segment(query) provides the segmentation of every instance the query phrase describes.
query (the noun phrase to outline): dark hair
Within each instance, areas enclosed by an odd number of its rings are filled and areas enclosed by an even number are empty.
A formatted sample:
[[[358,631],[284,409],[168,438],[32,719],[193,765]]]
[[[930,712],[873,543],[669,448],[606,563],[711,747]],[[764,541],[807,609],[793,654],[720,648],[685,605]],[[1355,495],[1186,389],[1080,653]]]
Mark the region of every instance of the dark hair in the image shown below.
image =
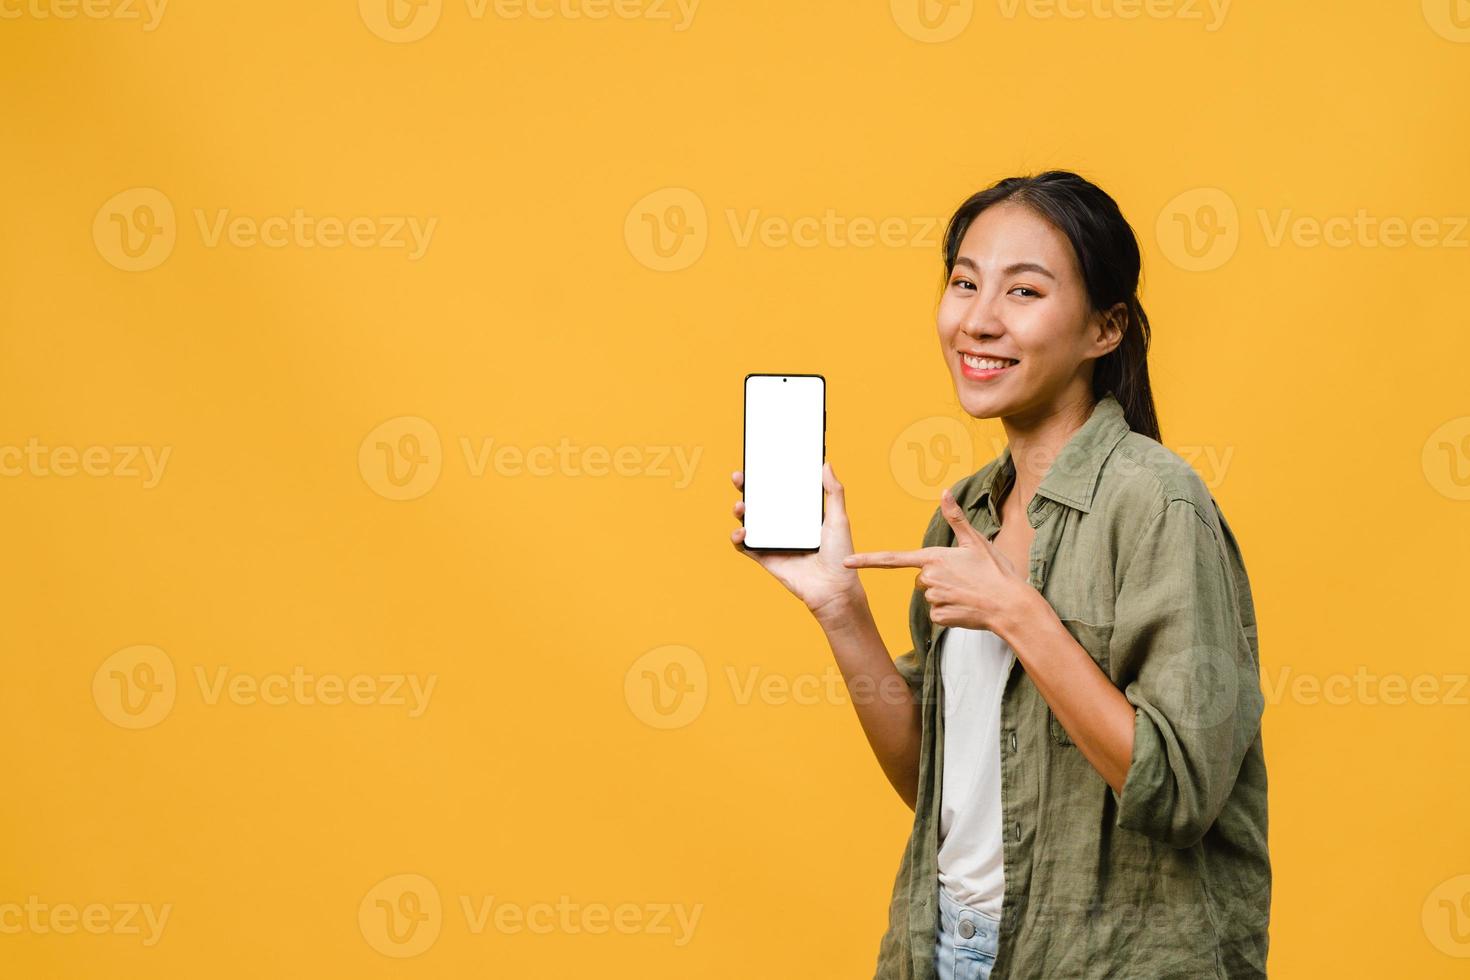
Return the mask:
[[[1127,311],[1123,341],[1112,351],[1095,362],[1092,394],[1099,399],[1111,392],[1123,408],[1130,428],[1161,442],[1146,362],[1150,333],[1149,321],[1137,297],[1141,263],[1137,238],[1114,200],[1097,186],[1071,171],[1052,170],[1036,175],[1005,178],[965,200],[949,220],[944,239],[945,284],[952,273],[960,245],[973,220],[989,206],[1008,201],[1026,206],[1064,232],[1076,254],[1093,310],[1105,311],[1122,301]]]

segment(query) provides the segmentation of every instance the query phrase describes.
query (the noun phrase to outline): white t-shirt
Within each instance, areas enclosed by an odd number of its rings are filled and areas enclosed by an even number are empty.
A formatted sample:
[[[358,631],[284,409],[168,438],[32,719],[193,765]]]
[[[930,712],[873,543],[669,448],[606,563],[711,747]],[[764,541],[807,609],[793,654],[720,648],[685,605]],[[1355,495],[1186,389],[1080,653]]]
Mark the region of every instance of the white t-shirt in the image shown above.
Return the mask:
[[[950,626],[941,639],[939,654],[944,706],[944,743],[938,861],[940,883],[952,899],[999,919],[1004,896],[1004,871],[1001,802],[1001,700],[1014,655],[1007,643],[991,631]]]

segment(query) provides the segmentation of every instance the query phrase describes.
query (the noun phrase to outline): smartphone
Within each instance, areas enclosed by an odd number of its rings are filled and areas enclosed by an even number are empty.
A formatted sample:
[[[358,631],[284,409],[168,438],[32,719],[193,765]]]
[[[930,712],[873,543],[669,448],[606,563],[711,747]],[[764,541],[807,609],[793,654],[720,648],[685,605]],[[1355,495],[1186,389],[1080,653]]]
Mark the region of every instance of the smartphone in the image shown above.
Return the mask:
[[[744,383],[744,448],[743,452],[744,546],[748,550],[819,551],[825,504],[822,474],[825,459],[826,404],[824,376],[815,374],[747,374]]]

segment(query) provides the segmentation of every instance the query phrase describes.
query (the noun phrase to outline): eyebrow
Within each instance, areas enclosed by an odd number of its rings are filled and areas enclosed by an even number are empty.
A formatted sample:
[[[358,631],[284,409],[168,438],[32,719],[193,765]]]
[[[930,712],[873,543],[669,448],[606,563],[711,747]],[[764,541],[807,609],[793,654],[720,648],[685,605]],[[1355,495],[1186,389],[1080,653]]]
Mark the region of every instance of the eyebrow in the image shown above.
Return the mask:
[[[1056,276],[1042,265],[1031,262],[1020,262],[1008,266],[1001,270],[1003,275],[1009,276],[1022,272],[1032,272],[1047,276],[1055,282]],[[954,264],[956,267],[962,264],[967,266],[978,273],[979,269],[975,262],[967,257],[961,256],[956,259]]]

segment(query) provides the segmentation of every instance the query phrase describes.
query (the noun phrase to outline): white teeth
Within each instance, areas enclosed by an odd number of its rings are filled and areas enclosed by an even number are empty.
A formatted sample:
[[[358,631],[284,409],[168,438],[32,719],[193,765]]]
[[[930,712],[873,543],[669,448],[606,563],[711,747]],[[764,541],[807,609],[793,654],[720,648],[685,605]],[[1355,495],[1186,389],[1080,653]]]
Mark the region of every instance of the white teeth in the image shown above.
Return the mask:
[[[982,370],[989,370],[1002,369],[1018,362],[1015,361],[990,359],[984,358],[979,358],[966,354],[963,357],[965,363],[974,368]]]

